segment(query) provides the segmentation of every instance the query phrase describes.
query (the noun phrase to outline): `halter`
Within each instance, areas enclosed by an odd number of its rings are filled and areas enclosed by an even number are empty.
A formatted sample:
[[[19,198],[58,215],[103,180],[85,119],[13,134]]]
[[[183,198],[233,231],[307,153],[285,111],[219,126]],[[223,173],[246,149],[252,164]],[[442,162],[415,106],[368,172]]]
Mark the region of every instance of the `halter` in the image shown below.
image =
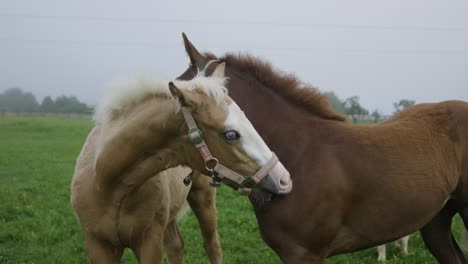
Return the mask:
[[[181,110],[189,130],[188,135],[189,141],[195,145],[204,160],[206,170],[210,173],[213,180],[211,186],[218,187],[221,179],[226,178],[238,184],[238,193],[242,195],[249,195],[256,184],[262,180],[278,163],[278,158],[272,151],[272,156],[270,160],[252,176],[243,176],[222,165],[211,153],[203,138],[203,133],[197,126],[189,108],[182,106]]]
[[[204,77],[205,75],[205,74],[209,67],[214,63],[219,63],[222,61],[218,60],[212,60],[208,61],[206,65],[204,67],[200,72],[203,73]]]
[[[205,67],[202,67],[204,68],[200,70],[200,68],[198,68],[198,71],[204,75],[202,76],[206,76],[206,72],[210,66],[214,63],[219,63],[222,61],[218,60],[212,60],[208,61],[205,65]]]

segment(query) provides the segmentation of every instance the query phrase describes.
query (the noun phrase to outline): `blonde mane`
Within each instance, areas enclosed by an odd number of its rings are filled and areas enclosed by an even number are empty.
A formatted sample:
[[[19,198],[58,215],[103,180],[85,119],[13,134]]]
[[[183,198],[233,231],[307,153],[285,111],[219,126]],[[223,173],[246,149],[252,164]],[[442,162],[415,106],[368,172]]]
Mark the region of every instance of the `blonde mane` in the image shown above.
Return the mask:
[[[112,85],[97,104],[93,118],[96,125],[107,123],[123,113],[131,109],[140,103],[152,97],[158,97],[173,98],[169,90],[168,81],[164,80],[139,78],[120,83],[116,85]],[[227,91],[226,86],[227,78],[220,78],[211,76],[207,77],[201,72],[191,80],[186,81],[178,80],[172,81],[180,90],[199,90],[215,100],[217,103],[221,102],[222,98],[227,95]]]

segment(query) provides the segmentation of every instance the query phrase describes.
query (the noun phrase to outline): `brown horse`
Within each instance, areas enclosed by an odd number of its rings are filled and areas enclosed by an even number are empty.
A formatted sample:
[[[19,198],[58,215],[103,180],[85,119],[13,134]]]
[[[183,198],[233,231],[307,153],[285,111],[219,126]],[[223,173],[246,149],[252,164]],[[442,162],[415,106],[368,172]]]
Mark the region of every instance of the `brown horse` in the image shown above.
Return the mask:
[[[262,238],[280,257],[284,263],[321,263],[329,256],[358,250],[392,241],[419,230],[428,249],[439,262],[448,264],[467,263],[451,232],[451,224],[454,214],[459,213],[467,226],[468,222],[468,187],[465,183],[468,178],[468,104],[460,101],[416,105],[377,125],[363,126],[349,124],[345,118],[331,108],[325,96],[312,87],[303,84],[292,75],[287,75],[272,69],[270,65],[251,56],[230,55],[218,58],[208,53],[201,55],[184,35],[185,46],[192,65],[178,78],[189,79],[200,69],[204,69],[211,59],[226,62],[226,75],[229,79],[229,94],[241,108],[270,148],[276,153],[290,172],[294,187],[289,195],[275,195],[256,187],[265,204],[261,205],[250,195]],[[207,74],[220,62],[208,65]]]
[[[289,193],[292,187],[289,174],[254,129],[238,106],[228,97],[225,86],[224,65],[220,63],[210,78],[200,75],[190,81],[160,82],[139,82],[114,93],[97,108],[96,118],[97,126],[91,131],[78,159],[72,183],[72,203],[85,233],[86,250],[92,263],[119,263],[123,248],[131,248],[141,263],[160,263],[162,259],[162,247],[164,242],[169,261],[175,263],[182,263],[183,242],[177,226],[176,217],[181,210],[190,189],[182,183],[189,169],[175,166],[187,165],[199,171],[213,171],[217,179],[223,178],[227,183],[245,193],[250,193],[254,184],[271,193],[280,194]],[[211,207],[213,202],[211,194],[201,206]],[[211,188],[206,181],[203,188]],[[215,226],[201,232],[212,231]],[[210,178],[202,177],[204,181]]]

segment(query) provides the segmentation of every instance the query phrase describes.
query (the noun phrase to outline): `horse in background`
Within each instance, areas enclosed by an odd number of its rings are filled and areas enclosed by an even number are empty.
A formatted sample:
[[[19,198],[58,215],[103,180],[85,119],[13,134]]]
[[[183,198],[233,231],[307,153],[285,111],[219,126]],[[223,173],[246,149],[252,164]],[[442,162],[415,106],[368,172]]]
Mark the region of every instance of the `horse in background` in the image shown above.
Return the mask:
[[[226,75],[229,79],[228,89],[230,95],[242,109],[267,144],[279,157],[290,172],[294,187],[289,195],[280,195],[264,192],[259,203],[257,198],[250,196],[263,240],[276,252],[284,263],[322,263],[326,257],[376,246],[400,238],[420,229],[426,246],[439,263],[455,264],[468,263],[453,236],[451,229],[452,218],[457,212],[468,226],[468,104],[460,101],[416,105],[379,124],[366,126],[354,125],[347,122],[346,118],[332,109],[325,96],[316,89],[302,83],[293,76],[273,69],[270,64],[250,56],[228,54],[220,58],[208,53],[201,54],[184,35],[185,48],[190,59],[190,66],[178,79],[192,79],[201,68],[208,73],[221,62],[226,63]]]
[[[120,263],[124,248],[130,248],[138,258],[139,263],[162,263],[163,245],[170,263],[182,263],[184,242],[177,225],[177,219],[184,211],[188,202],[199,222],[204,241],[204,247],[211,263],[222,264],[222,253],[216,223],[215,190],[209,186],[210,179],[203,176],[194,176],[191,186],[185,186],[182,181],[192,170],[185,167],[172,168],[162,172],[151,170],[160,162],[158,153],[154,151],[152,137],[156,137],[166,124],[155,124],[158,120],[152,115],[166,104],[154,104],[153,97],[160,93],[162,97],[170,98],[167,82],[158,81],[152,82],[142,80],[129,83],[118,87],[102,99],[95,114],[96,125],[89,134],[77,160],[71,186],[71,202],[84,232],[86,252],[91,263]],[[149,115],[150,108],[155,111]],[[174,106],[176,101],[172,99]]]
[[[409,237],[409,235],[394,241],[395,246],[399,248],[400,248],[401,251],[403,255],[408,255],[408,243],[410,235]],[[386,246],[384,243],[383,245],[377,246],[378,256],[377,260],[383,262],[387,261],[386,260]]]

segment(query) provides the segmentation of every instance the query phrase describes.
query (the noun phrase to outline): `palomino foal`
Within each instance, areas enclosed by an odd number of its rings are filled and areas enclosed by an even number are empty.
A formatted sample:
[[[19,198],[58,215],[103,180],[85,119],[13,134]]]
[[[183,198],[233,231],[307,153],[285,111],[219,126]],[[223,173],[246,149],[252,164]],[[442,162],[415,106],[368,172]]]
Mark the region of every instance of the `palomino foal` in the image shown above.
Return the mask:
[[[92,263],[119,263],[124,248],[128,247],[135,253],[140,263],[161,263],[164,244],[170,263],[182,263],[183,241],[177,227],[176,216],[181,210],[189,191],[182,181],[189,170],[178,165],[185,165],[202,172],[211,172],[215,181],[222,180],[245,193],[250,193],[254,184],[272,193],[288,193],[292,187],[288,173],[253,128],[243,113],[225,92],[224,64],[220,64],[209,78],[201,74],[189,81],[175,81],[168,86],[167,82],[143,83],[136,85],[141,92],[130,91],[125,97],[120,95],[97,109],[97,125],[90,133],[77,162],[72,182],[72,204],[85,233],[86,250]],[[220,263],[220,259],[215,259],[215,263]]]

